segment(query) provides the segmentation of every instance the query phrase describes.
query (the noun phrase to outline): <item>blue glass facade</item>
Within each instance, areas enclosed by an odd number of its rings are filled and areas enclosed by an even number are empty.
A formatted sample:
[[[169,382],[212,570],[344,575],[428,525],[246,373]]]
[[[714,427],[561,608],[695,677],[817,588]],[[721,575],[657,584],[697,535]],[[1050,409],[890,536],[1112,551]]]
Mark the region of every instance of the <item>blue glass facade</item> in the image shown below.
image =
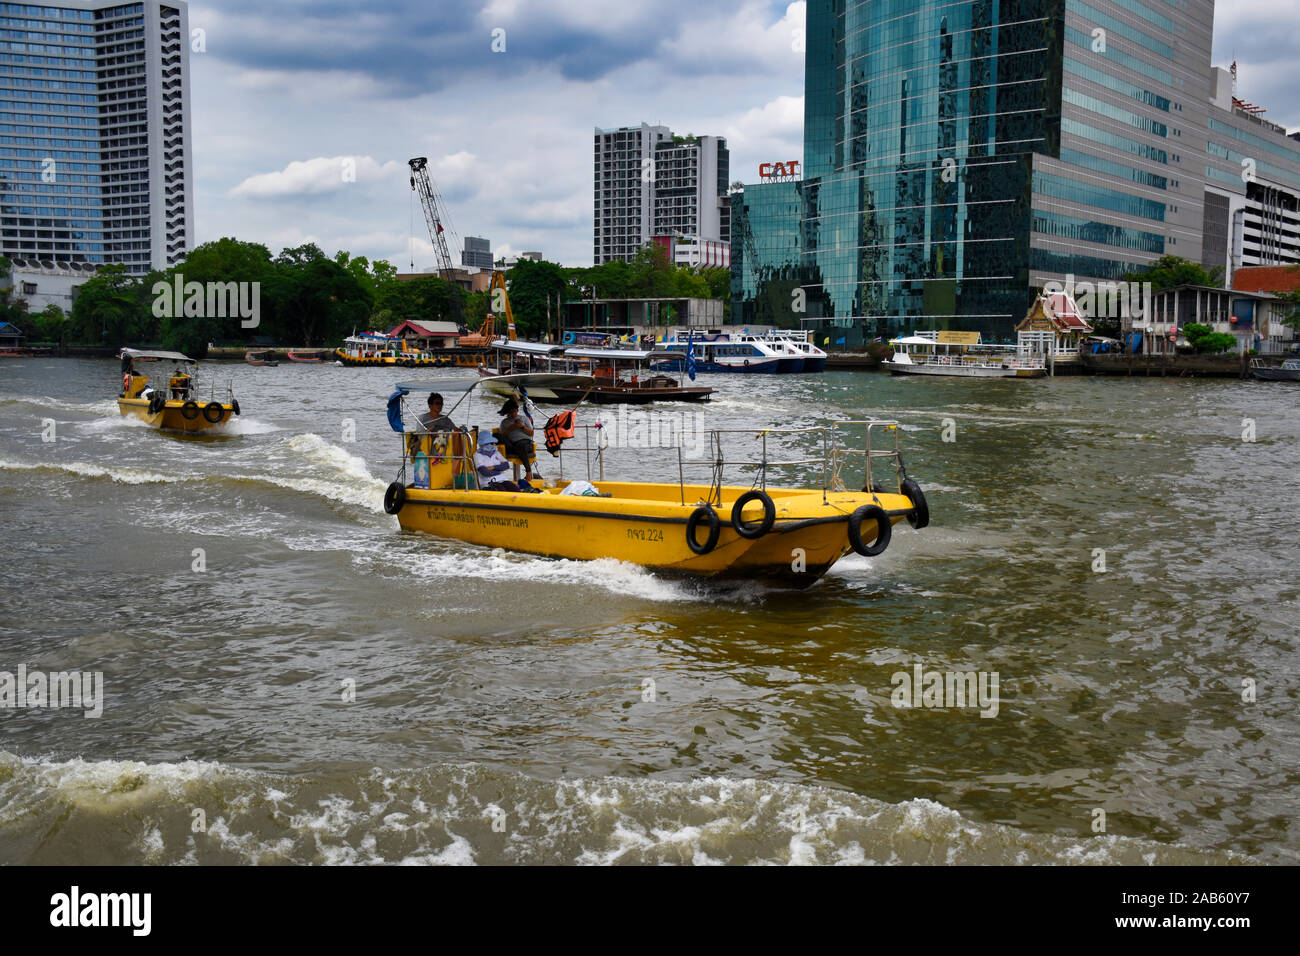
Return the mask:
[[[104,262],[104,244],[95,11],[8,3],[1,3],[0,16],[0,253],[11,257],[21,255],[61,261]]]
[[[189,44],[185,3],[148,0],[113,4],[87,0],[66,0],[61,4],[38,5],[0,2],[0,253],[6,257],[59,262],[122,263],[137,275],[178,262],[192,242],[187,72]]]
[[[1167,250],[1198,259],[1204,178],[1191,158],[1205,147],[1192,138],[1207,101],[1213,0],[870,0],[808,0],[805,77],[805,180],[794,188],[800,198],[798,275],[807,292],[808,312],[775,317],[776,323],[841,329],[847,345],[915,329],[976,329],[989,338],[1008,338],[1043,282],[1060,277],[1114,279],[1147,266]],[[756,300],[779,301],[763,289],[764,277],[789,275],[783,246],[768,260],[749,262],[733,275],[733,314],[760,315]],[[767,211],[752,220],[752,254],[764,255],[763,229],[792,232]]]

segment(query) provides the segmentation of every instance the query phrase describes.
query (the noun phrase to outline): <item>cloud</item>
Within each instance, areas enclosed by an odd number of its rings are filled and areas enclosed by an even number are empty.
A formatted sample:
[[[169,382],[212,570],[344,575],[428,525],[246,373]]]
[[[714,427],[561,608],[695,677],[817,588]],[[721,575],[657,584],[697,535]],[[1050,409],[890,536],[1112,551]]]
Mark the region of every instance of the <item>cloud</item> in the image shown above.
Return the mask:
[[[391,161],[381,164],[369,156],[342,156],[338,157],[319,157],[303,161],[290,162],[283,170],[248,177],[229,192],[233,198],[274,199],[283,197],[313,195],[344,190],[358,183],[387,182],[396,181],[409,172],[407,165]]]

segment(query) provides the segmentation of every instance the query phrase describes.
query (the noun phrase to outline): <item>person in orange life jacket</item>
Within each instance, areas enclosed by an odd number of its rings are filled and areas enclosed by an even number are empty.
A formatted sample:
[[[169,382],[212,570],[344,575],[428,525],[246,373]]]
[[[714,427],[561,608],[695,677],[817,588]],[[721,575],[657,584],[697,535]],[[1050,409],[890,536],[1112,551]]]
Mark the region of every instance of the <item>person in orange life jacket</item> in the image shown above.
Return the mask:
[[[496,440],[488,430],[484,429],[479,432],[477,448],[474,457],[474,463],[482,490],[517,492],[521,490],[517,484],[505,477],[505,472],[510,468],[510,464],[499,452]]]
[[[535,454],[535,447],[532,438],[534,431],[531,420],[521,412],[517,401],[512,398],[507,400],[501,409],[502,419],[499,429],[501,440],[507,455],[518,458],[526,463],[527,470],[526,479],[535,480],[540,477],[533,472],[531,461]]]

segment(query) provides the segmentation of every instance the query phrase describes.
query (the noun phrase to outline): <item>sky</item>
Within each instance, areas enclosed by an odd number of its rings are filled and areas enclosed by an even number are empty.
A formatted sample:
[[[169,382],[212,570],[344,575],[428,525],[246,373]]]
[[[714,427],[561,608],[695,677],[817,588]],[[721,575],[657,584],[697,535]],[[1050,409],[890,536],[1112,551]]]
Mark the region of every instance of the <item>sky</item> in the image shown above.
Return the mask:
[[[190,31],[201,29],[202,52],[191,51],[197,242],[229,236],[279,249],[314,241],[329,255],[340,249],[418,271],[434,267],[434,251],[408,181],[407,159],[427,155],[430,173],[443,198],[452,237],[486,236],[496,257],[531,250],[570,266],[591,265],[593,129],[652,122],[677,132],[726,136],[731,150],[731,179],[755,182],[759,163],[802,158],[804,4],[747,0],[501,0],[456,3],[451,0],[224,0],[190,4]],[[1300,101],[1293,93],[1300,36],[1300,11],[1295,0],[1221,0],[1216,5],[1215,64],[1239,61],[1239,96],[1269,109],[1267,117],[1292,129],[1300,127]]]

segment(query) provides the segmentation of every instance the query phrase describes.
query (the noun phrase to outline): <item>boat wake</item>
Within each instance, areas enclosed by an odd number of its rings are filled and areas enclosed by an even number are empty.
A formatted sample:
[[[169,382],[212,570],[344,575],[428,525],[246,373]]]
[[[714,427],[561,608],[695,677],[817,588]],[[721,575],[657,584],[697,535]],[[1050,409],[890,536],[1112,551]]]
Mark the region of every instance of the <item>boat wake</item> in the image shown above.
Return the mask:
[[[447,764],[402,770],[318,771],[290,775],[246,770],[214,762],[149,763],[28,758],[0,751],[0,863],[8,865],[77,864],[590,864],[1016,864],[1183,865],[1251,862],[1228,853],[1113,836],[1059,836],[974,821],[929,799],[892,804],[840,790],[786,782],[708,777],[684,782],[607,777],[542,780],[483,764]]]
[[[0,459],[0,471],[46,471],[66,474],[84,478],[107,478],[116,483],[129,485],[170,484],[200,480],[198,476],[166,475],[144,469],[122,466],[108,467],[86,462],[35,463]]]

